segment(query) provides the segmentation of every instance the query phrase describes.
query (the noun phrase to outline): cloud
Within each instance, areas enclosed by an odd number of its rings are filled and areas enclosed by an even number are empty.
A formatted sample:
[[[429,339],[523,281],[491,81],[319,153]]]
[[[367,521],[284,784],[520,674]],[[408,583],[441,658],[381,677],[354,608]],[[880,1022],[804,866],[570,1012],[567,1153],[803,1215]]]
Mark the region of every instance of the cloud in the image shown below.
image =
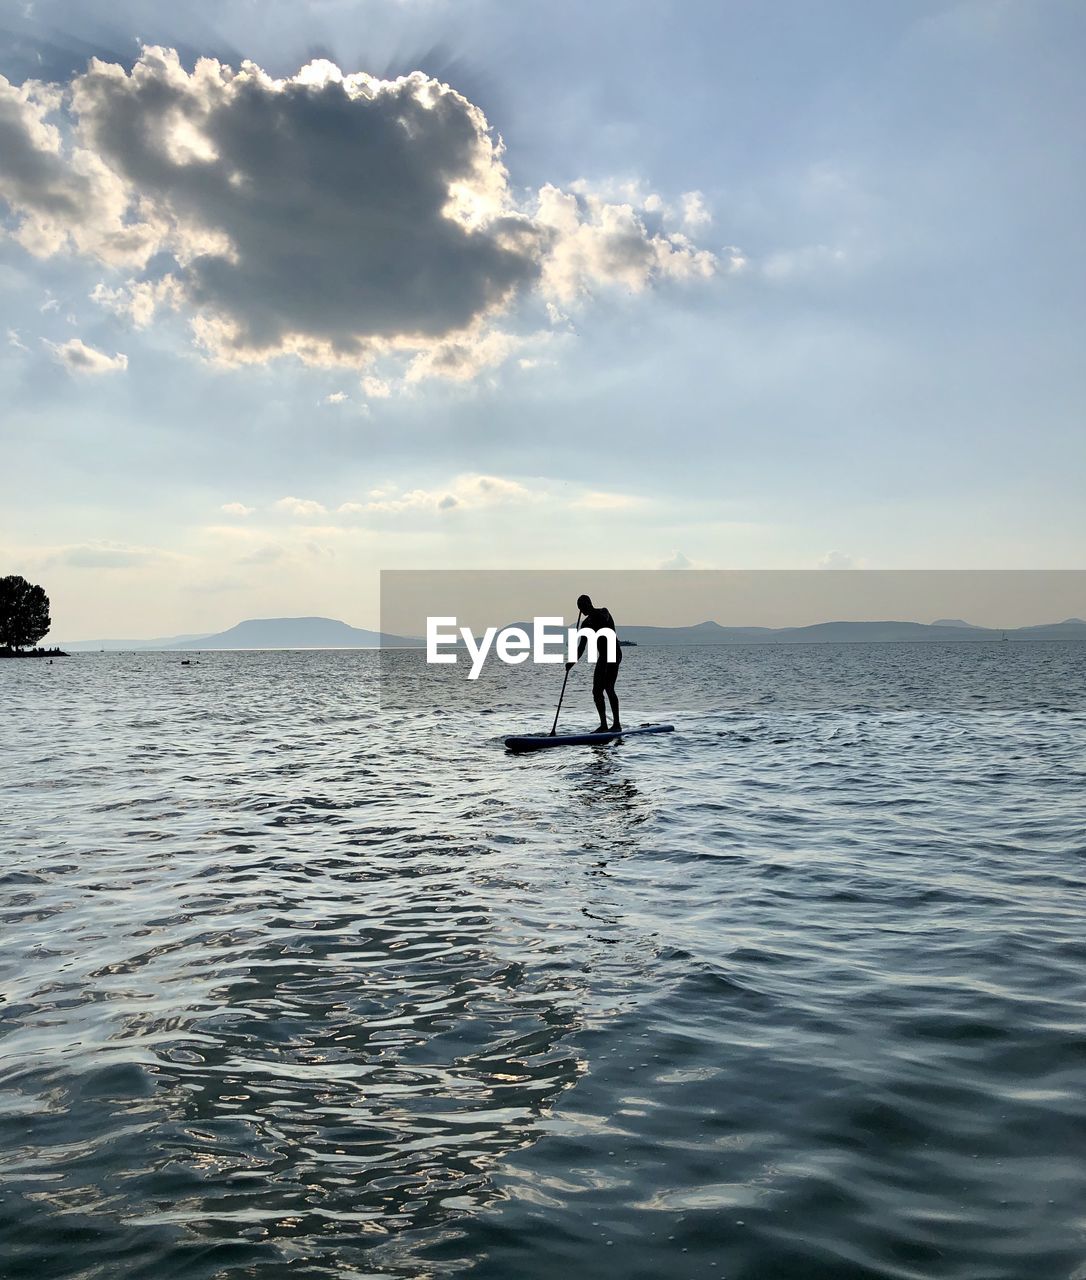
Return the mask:
[[[239,502],[233,502],[221,505],[221,509],[225,514],[241,517],[246,517],[254,514],[255,508],[247,506]]]
[[[145,264],[164,230],[130,214],[135,202],[123,177],[112,170],[95,150],[80,146],[65,147],[60,129],[49,120],[61,110],[63,94],[60,87],[29,80],[17,87],[0,75],[0,193],[18,220],[13,235],[31,253],[42,258],[69,249],[110,265]]]
[[[20,220],[16,234],[29,249],[43,255],[70,248],[110,264],[145,264],[153,252],[171,255],[170,289],[191,311],[197,338],[212,355],[232,362],[293,352],[318,364],[357,360],[391,340],[419,345],[469,325],[538,276],[544,233],[510,205],[501,150],[480,110],[461,95],[420,73],[387,82],[362,73],[346,76],[330,62],[313,62],[292,78],[276,80],[250,62],[235,70],[213,59],[200,59],[189,74],[173,50],[145,47],[131,70],[96,59],[70,83],[67,104],[75,142],[68,147],[49,118],[63,105],[58,86],[0,84],[12,154],[4,159],[1,191]],[[135,282],[137,302],[147,306],[146,282]]]
[[[13,236],[41,258],[68,251],[132,275],[100,284],[93,295],[100,304],[146,326],[163,306],[183,311],[207,356],[228,363],[260,362],[290,354],[314,365],[362,365],[389,353],[412,361],[408,378],[468,378],[509,355],[519,342],[493,328],[517,298],[533,295],[567,304],[607,286],[640,292],[656,280],[706,278],[718,260],[681,233],[662,230],[661,199],[631,191],[617,203],[585,187],[567,193],[551,185],[520,201],[510,187],[502,147],[481,110],[457,91],[419,71],[390,81],[316,60],[291,77],[276,79],[250,61],[235,68],[204,57],[188,72],[171,49],[145,46],[131,69],[97,59],[65,86],[0,81],[0,195],[14,216]],[[682,197],[688,232],[706,217],[697,192]]]
[[[349,399],[348,394],[342,391],[335,391],[325,396],[322,402],[327,405],[335,405],[340,404]]]
[[[728,275],[737,274],[745,270],[748,265],[748,259],[742,250],[735,246],[730,245],[724,247],[722,251],[724,256],[721,265],[721,270]]]
[[[706,250],[699,250],[684,234],[649,231],[645,214],[655,212],[648,199],[640,210],[630,203],[612,203],[588,191],[565,192],[549,184],[540,191],[536,220],[551,230],[551,246],[542,266],[542,290],[559,302],[568,303],[602,285],[621,286],[637,294],[651,283],[662,278],[685,280],[710,277],[717,268],[717,258]]]
[[[497,330],[484,331],[478,330],[433,344],[429,349],[416,355],[409,364],[404,379],[408,385],[432,378],[442,378],[462,382],[471,380],[484,370],[501,364],[514,352],[522,348],[529,339]]]
[[[396,514],[413,511],[446,511],[460,505],[460,501],[455,495],[442,491],[432,491],[421,489],[414,489],[391,494],[362,503],[348,502],[341,505],[338,509],[340,513],[349,515],[380,514]]]
[[[72,373],[92,375],[104,374],[126,370],[128,365],[128,356],[120,352],[110,356],[89,346],[77,337],[60,344],[55,344],[46,340],[42,340],[52,353],[54,358]]]
[[[831,550],[824,554],[817,562],[817,568],[827,570],[840,570],[855,569],[859,567],[859,563],[852,555],[835,550]]]
[[[136,547],[114,542],[99,541],[57,548],[49,558],[51,563],[82,569],[115,569],[140,568],[168,557],[163,552],[150,548]]]
[[[164,306],[177,310],[182,306],[184,298],[183,291],[179,283],[173,276],[168,275],[160,279],[149,281],[130,280],[123,286],[111,287],[102,282],[98,283],[90,295],[91,299],[107,310],[130,321],[137,328],[145,328],[150,325],[159,309]]]
[[[279,500],[274,504],[275,509],[299,518],[310,518],[314,516],[326,514],[326,507],[317,501],[288,496]]]
[[[15,349],[26,353],[29,349],[22,341],[18,330],[9,327],[7,334],[8,345]]]
[[[377,399],[390,397],[391,387],[387,381],[371,375],[367,375],[361,379],[361,389],[366,396]]]
[[[397,514],[411,511],[444,513],[454,510],[479,509],[541,500],[545,495],[510,479],[490,475],[470,474],[456,477],[448,486],[437,489],[398,490],[387,488],[371,490],[367,502],[345,502],[336,509],[338,514],[357,516],[371,514]]]
[[[533,495],[530,490],[518,482],[499,477],[487,475],[461,476],[455,483],[455,490],[462,499],[466,499],[474,505],[485,505],[530,499]]]
[[[712,216],[705,202],[703,194],[698,191],[691,191],[683,194],[681,198],[681,212],[683,227],[692,232],[711,223]]]
[[[658,567],[662,570],[686,570],[694,567],[694,562],[691,560],[681,551],[676,550],[668,559],[660,563]]]
[[[537,485],[533,487],[507,477],[478,473],[467,473],[456,476],[446,484],[439,487],[406,489],[387,484],[369,491],[365,500],[345,501],[335,508],[336,515],[355,517],[377,514],[398,514],[408,512],[442,513],[544,503],[595,511],[618,511],[641,506],[646,500],[638,496],[609,492],[588,491],[568,502],[555,496],[551,489]],[[285,499],[279,505],[300,503],[299,499]]]

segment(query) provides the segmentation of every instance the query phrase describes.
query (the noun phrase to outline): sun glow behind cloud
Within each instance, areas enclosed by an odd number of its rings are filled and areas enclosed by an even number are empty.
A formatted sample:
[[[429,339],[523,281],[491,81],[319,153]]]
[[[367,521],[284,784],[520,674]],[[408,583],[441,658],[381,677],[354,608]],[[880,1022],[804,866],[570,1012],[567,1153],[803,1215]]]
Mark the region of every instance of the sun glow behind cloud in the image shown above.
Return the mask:
[[[504,145],[478,107],[448,85],[421,72],[386,80],[317,59],[291,77],[275,78],[249,60],[237,68],[203,57],[188,71],[172,48],[146,46],[130,70],[96,58],[66,85],[0,82],[0,124],[8,158],[0,161],[0,194],[16,217],[12,235],[37,258],[73,253],[109,270],[92,295],[103,307],[145,328],[164,312],[181,313],[203,355],[225,365],[253,364],[291,355],[310,365],[364,367],[382,356],[400,361],[403,386],[434,378],[469,380],[520,350],[529,337],[519,330],[514,308],[532,298],[570,306],[606,288],[640,293],[658,280],[701,281],[715,274],[719,260],[689,237],[710,219],[699,193],[685,194],[669,228],[664,201],[645,191],[614,200],[582,183],[569,192],[547,183],[533,196],[515,196],[503,161]],[[369,374],[362,387],[369,397],[388,395],[389,381]]]

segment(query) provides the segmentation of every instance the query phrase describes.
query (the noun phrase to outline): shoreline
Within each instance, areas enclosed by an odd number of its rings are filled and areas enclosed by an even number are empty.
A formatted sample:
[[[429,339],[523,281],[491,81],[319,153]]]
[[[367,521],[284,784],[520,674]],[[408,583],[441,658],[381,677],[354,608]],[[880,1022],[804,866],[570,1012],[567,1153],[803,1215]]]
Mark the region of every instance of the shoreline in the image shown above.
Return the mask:
[[[27,650],[5,649],[0,649],[0,659],[41,658],[67,657],[72,655],[59,648],[46,649],[36,648]]]

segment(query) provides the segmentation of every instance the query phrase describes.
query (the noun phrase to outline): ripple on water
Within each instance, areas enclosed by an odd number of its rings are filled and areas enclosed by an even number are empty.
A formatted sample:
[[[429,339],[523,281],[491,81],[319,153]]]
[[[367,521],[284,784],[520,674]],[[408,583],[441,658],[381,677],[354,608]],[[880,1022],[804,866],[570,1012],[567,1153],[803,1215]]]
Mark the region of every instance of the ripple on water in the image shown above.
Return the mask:
[[[549,1279],[557,1274],[819,1280],[877,1276],[999,1280],[1072,1275],[1086,1263],[1082,1241],[1086,948],[1082,942],[1083,667],[1076,650],[1014,655],[1017,704],[998,680],[1008,659],[979,644],[951,654],[909,646],[849,646],[818,653],[686,651],[679,697],[667,651],[636,650],[622,674],[640,715],[678,720],[673,739],[522,760],[503,754],[501,732],[549,717],[553,681],[500,672],[484,709],[416,670],[403,703],[379,713],[372,653],[215,654],[183,674],[169,654],[84,655],[50,667],[5,663],[0,672],[15,748],[0,758],[0,973],[0,1248],[13,1278],[455,1276]],[[966,681],[975,711],[946,693]]]

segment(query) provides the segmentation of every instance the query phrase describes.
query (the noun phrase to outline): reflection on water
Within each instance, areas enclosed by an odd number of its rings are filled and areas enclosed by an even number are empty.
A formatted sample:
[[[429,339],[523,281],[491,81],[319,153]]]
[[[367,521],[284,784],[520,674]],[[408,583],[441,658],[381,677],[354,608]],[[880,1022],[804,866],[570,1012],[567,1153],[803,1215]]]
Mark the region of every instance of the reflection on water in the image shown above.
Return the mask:
[[[637,853],[641,846],[642,827],[652,816],[652,803],[642,795],[622,755],[606,746],[587,747],[569,771],[569,822],[581,848],[608,860]]]
[[[445,1276],[549,1278],[558,1275],[803,1277],[1070,1277],[1086,1260],[1080,1237],[1084,948],[1082,942],[1083,658],[1073,646],[975,646],[947,655],[927,646],[845,647],[814,653],[631,650],[622,675],[631,719],[675,718],[676,735],[524,758],[504,753],[502,735],[548,725],[556,694],[551,672],[497,670],[479,690],[423,667],[417,654],[316,653],[216,654],[185,670],[171,654],[84,655],[61,664],[0,667],[12,746],[0,760],[0,1181],[0,1252],[11,1277]],[[578,727],[594,716],[585,681],[572,679],[562,723]],[[791,697],[803,674],[829,709],[815,714]],[[946,707],[953,670],[975,709]],[[1028,690],[1036,705],[1009,706],[1009,689]],[[933,687],[940,694],[926,710],[908,704]]]

